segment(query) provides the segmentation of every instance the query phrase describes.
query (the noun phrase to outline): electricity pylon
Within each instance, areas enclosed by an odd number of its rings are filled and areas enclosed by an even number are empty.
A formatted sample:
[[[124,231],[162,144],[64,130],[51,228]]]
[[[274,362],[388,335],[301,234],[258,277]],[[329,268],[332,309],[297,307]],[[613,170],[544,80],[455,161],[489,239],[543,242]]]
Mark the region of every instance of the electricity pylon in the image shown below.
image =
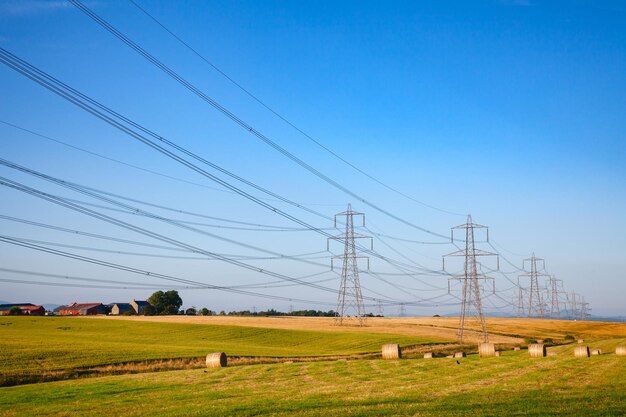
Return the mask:
[[[463,274],[449,278],[462,280],[462,287],[461,310],[459,326],[457,333],[457,338],[459,342],[463,342],[466,322],[466,318],[473,317],[478,321],[483,342],[488,342],[488,337],[485,320],[482,307],[481,294],[481,289],[479,283],[479,279],[490,279],[483,274],[479,274],[478,269],[477,256],[499,256],[496,254],[476,249],[474,231],[476,229],[486,229],[488,243],[489,236],[487,227],[473,223],[471,215],[468,214],[467,223],[451,228],[451,240],[454,244],[454,230],[465,229],[465,248],[455,252],[443,256],[443,268],[445,272],[445,258],[449,256],[460,256],[464,257],[464,270]],[[498,270],[499,268],[499,257],[498,260]]]
[[[545,261],[540,258],[536,258],[534,252],[530,258],[523,260],[522,269],[526,271],[526,262],[530,262],[530,273],[519,275],[519,277],[530,277],[530,286],[528,306],[528,318],[533,317],[533,311],[536,317],[545,318],[545,307],[546,307],[542,298],[542,292],[539,285],[539,277],[550,276],[544,273],[540,273],[537,267],[537,263],[541,262],[542,266],[541,270],[545,269]]]
[[[584,321],[588,319],[588,315],[591,310],[589,307],[589,303],[585,301],[584,295],[582,298],[580,310],[580,320]]]
[[[338,240],[343,241],[344,245],[343,255],[334,256],[331,260],[331,269],[334,269],[334,259],[342,259],[342,265],[341,282],[338,296],[337,311],[337,315],[335,319],[335,324],[340,325],[351,323],[362,327],[366,322],[365,311],[362,295],[359,277],[359,271],[357,263],[357,258],[364,258],[368,260],[368,270],[369,268],[369,258],[364,256],[358,256],[356,252],[356,239],[372,239],[371,237],[362,235],[354,232],[354,216],[362,216],[363,227],[365,224],[365,214],[352,211],[350,203],[346,211],[335,215],[334,222],[335,228],[337,225],[337,216],[345,216],[346,220],[345,225],[345,234],[328,238],[327,243],[327,249],[329,249],[329,240]],[[373,239],[371,244],[373,247]]]
[[[547,286],[549,289],[549,293],[551,301],[550,316],[552,318],[561,318],[561,313],[559,295],[562,291],[558,290],[562,287],[562,280],[558,279],[554,276],[548,278]]]

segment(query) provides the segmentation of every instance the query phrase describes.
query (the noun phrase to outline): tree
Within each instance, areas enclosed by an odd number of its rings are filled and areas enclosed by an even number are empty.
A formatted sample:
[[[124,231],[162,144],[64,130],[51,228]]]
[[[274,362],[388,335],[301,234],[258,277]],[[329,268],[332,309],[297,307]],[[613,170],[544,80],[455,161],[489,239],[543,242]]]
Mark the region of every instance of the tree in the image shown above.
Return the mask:
[[[203,316],[207,316],[212,315],[212,312],[207,308],[205,307],[200,310],[200,314]]]
[[[10,316],[17,316],[22,315],[22,311],[18,306],[14,306],[10,308],[9,313]]]
[[[178,313],[178,311],[182,305],[182,300],[179,295],[177,291],[173,290],[164,292],[160,291],[155,292],[147,301],[154,309],[156,315],[174,315]]]
[[[197,315],[197,311],[195,307],[192,306],[185,311],[185,315]]]

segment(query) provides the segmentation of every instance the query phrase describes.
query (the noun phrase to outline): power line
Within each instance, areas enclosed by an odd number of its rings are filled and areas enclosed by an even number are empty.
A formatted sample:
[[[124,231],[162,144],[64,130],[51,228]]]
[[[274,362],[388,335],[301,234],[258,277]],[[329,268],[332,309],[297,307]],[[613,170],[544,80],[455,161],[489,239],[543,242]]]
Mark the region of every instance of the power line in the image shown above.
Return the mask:
[[[315,168],[276,143],[212,98],[207,95],[152,55],[91,10],[78,0],[68,0],[75,6],[93,20],[147,60],[180,84],[248,132],[268,145],[272,148],[297,164],[319,178],[350,196],[384,214],[408,226],[432,235],[445,238],[445,236],[429,230],[404,219],[376,205],[335,181]]]
[[[387,189],[412,201],[425,207],[451,215],[463,216],[463,214],[457,213],[439,208],[416,199],[381,181],[353,164],[311,136],[295,125],[252,93],[206,58],[190,45],[173,32],[146,10],[133,0],[129,0],[132,4],[194,54],[247,95],[263,107],[310,141],[353,169]]]

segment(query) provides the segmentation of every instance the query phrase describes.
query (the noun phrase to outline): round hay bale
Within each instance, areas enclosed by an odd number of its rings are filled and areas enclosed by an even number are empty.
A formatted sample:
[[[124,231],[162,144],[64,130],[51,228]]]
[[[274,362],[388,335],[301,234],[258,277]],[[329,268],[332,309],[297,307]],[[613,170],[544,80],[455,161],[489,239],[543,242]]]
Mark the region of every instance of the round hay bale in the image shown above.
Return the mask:
[[[452,358],[455,356],[451,355],[447,355],[446,358]]]
[[[226,367],[227,365],[227,357],[225,353],[223,352],[214,352],[216,353],[211,353],[207,355],[206,360],[206,366],[209,368],[217,368]]]
[[[456,358],[462,358],[466,357],[466,353],[464,352],[456,352],[453,357]]]
[[[519,351],[522,349],[518,346],[516,346],[515,348],[514,346],[514,351]]]
[[[585,357],[589,357],[590,355],[589,349],[588,346],[584,346],[582,345],[580,346],[576,346],[574,350],[574,353],[575,357],[579,357],[580,358]]]
[[[496,344],[484,342],[486,343],[481,343],[478,345],[479,357],[491,357],[496,356],[495,345]]]
[[[382,355],[383,359],[391,360],[396,359],[400,359],[401,357],[401,349],[399,345],[400,344],[386,344],[382,346]]]
[[[427,352],[429,353],[425,353],[423,357],[425,358],[423,359],[429,359],[433,358],[433,353],[431,352]]]
[[[500,351],[496,351],[494,355],[495,357],[499,357],[501,356],[501,352]]]
[[[602,353],[601,349],[597,348],[591,350],[591,355],[601,355]]]
[[[535,341],[539,344],[543,344],[544,343],[544,339],[538,339]]]
[[[549,353],[548,351],[547,356],[557,356],[557,353],[552,351],[550,352]]]
[[[546,355],[546,348],[544,344],[533,344],[529,345],[528,350],[530,357],[545,357]]]
[[[617,346],[615,351],[616,355],[621,356],[626,356],[626,346]]]
[[[584,339],[579,339],[578,338],[577,343],[580,344],[584,343]]]

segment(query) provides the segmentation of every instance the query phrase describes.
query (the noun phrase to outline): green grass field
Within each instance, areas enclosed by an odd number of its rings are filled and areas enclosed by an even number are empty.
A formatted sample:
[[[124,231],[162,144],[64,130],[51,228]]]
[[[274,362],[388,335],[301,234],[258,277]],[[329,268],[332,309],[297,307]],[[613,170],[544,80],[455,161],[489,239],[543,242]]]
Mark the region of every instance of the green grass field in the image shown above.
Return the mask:
[[[113,414],[129,416],[412,416],[508,416],[521,415],[626,416],[626,357],[619,357],[612,353],[617,345],[626,344],[626,337],[604,336],[586,341],[590,348],[601,348],[606,354],[581,359],[573,357],[574,344],[548,348],[557,355],[531,359],[526,351],[506,351],[498,358],[479,358],[475,355],[457,360],[448,358],[395,360],[365,359],[242,365],[216,369],[191,369],[104,376],[0,387],[0,416],[99,416]],[[202,356],[211,351],[224,351],[231,355],[286,357],[344,355],[367,352],[379,352],[382,344],[389,342],[412,345],[437,341],[424,338],[356,331],[308,331],[208,324],[162,323],[135,321],[48,317],[0,317],[0,336],[4,346],[0,351],[0,375],[6,382],[24,375],[135,361]],[[622,327],[618,327],[616,334],[623,335]]]
[[[373,360],[359,360],[243,366],[217,369],[201,369],[104,377],[0,388],[0,416],[36,415],[79,416],[125,415],[130,416],[249,416],[262,415],[285,416],[410,416],[464,416],[471,415],[494,416],[533,415],[623,416],[626,411],[626,358],[613,355],[602,355],[581,360],[569,355],[532,359],[522,352],[506,352],[501,358],[463,358],[458,366],[455,359],[420,359],[393,361]]]
[[[344,355],[379,351],[382,344],[391,342],[406,345],[422,344],[436,342],[431,339],[383,334],[288,330],[233,326],[174,323],[160,323],[54,317],[0,317],[0,338],[2,345],[0,352],[0,385],[6,385],[17,378],[28,381],[29,377],[56,371],[71,371],[76,369],[136,361],[199,357],[211,352],[224,351],[230,356],[255,356],[288,357]]]

